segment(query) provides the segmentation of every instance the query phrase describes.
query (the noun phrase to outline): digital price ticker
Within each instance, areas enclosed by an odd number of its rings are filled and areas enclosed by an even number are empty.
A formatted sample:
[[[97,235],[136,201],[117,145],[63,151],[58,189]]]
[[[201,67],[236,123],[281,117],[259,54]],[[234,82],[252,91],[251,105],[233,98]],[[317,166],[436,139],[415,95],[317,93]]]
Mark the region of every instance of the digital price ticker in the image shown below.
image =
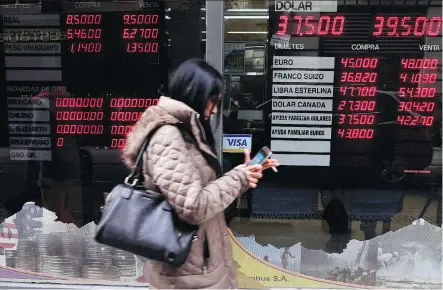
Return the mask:
[[[429,43],[441,43],[442,25],[441,9],[430,12],[432,8],[415,9],[409,8],[390,13],[372,6],[367,12],[339,6],[319,6],[311,11],[274,10],[271,4],[268,39],[271,44],[268,49],[269,60],[269,105],[264,116],[271,116],[267,121],[271,148],[274,157],[287,166],[381,168],[387,163],[396,162],[405,169],[423,169],[432,157],[432,146],[430,136],[441,129],[441,118],[436,117],[437,100],[441,100],[441,45],[425,45]],[[300,93],[305,86],[311,88]]]
[[[284,15],[279,15],[277,27],[278,25],[277,35],[306,36],[338,36],[343,35],[346,21],[346,17],[341,15],[333,16],[323,15],[319,17],[311,15],[307,16],[299,15]],[[372,34],[374,36],[381,36],[404,37],[417,36],[421,37],[426,36],[436,36],[441,35],[442,29],[442,17],[417,17],[415,18],[407,16],[403,17],[395,16],[388,17],[380,16],[376,16]]]
[[[9,138],[10,151],[10,159],[15,161],[30,160],[50,161],[55,150],[74,145],[84,147],[121,149],[124,145],[126,136],[144,111],[158,102],[158,89],[167,82],[168,66],[159,64],[167,57],[165,38],[165,10],[162,2],[150,1],[145,8],[123,11],[102,6],[87,11],[72,6],[68,13],[62,13],[48,9],[41,15],[16,15],[13,22],[10,17],[3,17],[3,29],[10,35],[37,35],[31,46],[16,37],[8,38],[5,47],[5,63],[6,79],[3,86],[8,104],[3,106],[7,120],[2,121],[2,129]]]

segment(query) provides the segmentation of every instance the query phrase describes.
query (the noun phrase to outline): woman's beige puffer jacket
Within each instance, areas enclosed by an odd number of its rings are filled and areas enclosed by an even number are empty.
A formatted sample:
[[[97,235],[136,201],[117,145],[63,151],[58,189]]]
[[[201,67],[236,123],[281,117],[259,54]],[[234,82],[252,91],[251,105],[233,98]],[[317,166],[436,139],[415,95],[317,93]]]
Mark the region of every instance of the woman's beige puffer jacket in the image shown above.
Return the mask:
[[[181,219],[189,223],[199,225],[198,238],[193,244],[187,261],[183,266],[176,268],[157,261],[150,261],[145,266],[145,275],[150,284],[150,288],[165,289],[201,289],[205,288],[232,289],[237,288],[236,271],[232,258],[231,246],[224,215],[224,211],[240,194],[248,189],[249,182],[245,173],[238,169],[233,169],[217,179],[221,172],[220,165],[216,155],[207,144],[203,129],[196,112],[185,104],[166,97],[161,97],[157,106],[150,107],[143,114],[128,137],[123,154],[124,160],[128,166],[132,165],[141,146],[146,137],[150,135],[150,142],[147,151],[144,156],[144,171],[145,183],[148,188],[155,185],[160,192],[164,194]],[[209,249],[209,258],[205,259],[205,240]]]

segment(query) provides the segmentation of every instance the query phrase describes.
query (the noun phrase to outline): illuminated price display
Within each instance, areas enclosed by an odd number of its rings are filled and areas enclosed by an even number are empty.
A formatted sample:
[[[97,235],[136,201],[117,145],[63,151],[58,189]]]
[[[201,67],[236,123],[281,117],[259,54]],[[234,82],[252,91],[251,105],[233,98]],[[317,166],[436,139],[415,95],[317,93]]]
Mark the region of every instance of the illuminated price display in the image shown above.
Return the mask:
[[[159,59],[160,44],[163,38],[162,19],[159,13],[134,14],[124,13],[118,13],[111,16],[107,14],[67,14],[65,18],[66,36],[69,46],[69,51],[74,54],[97,53],[113,53],[115,59],[115,54],[137,54],[141,53],[146,54],[151,63],[158,63]],[[121,29],[116,29],[104,23],[107,21],[115,23]],[[114,49],[121,46],[116,45],[119,41],[124,44],[121,51]],[[112,43],[105,47],[105,43]],[[116,37],[121,39],[116,42]]]
[[[402,58],[400,61],[402,71],[400,72],[399,79],[401,86],[398,93],[400,100],[398,108],[397,124],[401,126],[414,127],[432,127],[436,118],[433,116],[435,111],[435,98],[437,94],[437,89],[436,84],[438,76],[437,72],[439,65],[439,60],[434,58]]]
[[[57,146],[63,146],[63,137],[67,135],[100,135],[107,131],[111,138],[109,142],[111,148],[123,148],[126,136],[131,130],[134,123],[138,121],[140,117],[147,108],[157,104],[158,99],[154,98],[148,98],[112,97],[79,97],[57,97],[55,101],[56,110],[56,132],[59,136]],[[108,107],[105,114],[103,109],[104,105]]]
[[[393,16],[389,17],[377,16],[375,20],[373,36],[383,36],[400,37],[421,36],[419,37],[428,36],[436,36],[441,34],[442,24],[442,17],[434,17],[430,18],[426,17],[418,17],[414,19],[408,16],[403,17]]]
[[[406,169],[417,170],[430,166],[421,157],[432,158],[432,142],[441,130],[441,121],[439,103],[441,99],[441,59],[437,52],[441,50],[438,40],[442,33],[442,19],[440,10],[422,6],[400,7],[393,9],[384,9],[373,6],[365,11],[338,4],[335,9],[320,7],[312,13],[279,9],[276,1],[269,14],[268,55],[274,60],[269,62],[267,80],[270,84],[266,101],[273,99],[269,108],[265,107],[264,116],[276,113],[280,116],[265,121],[270,128],[290,128],[295,130],[306,125],[314,128],[329,129],[330,135],[322,141],[310,136],[309,141],[295,134],[286,134],[283,141],[274,131],[270,130],[269,137],[272,151],[287,162],[289,177],[298,174],[301,166],[314,167],[315,172],[323,172],[325,167],[359,167],[364,170],[379,170],[394,159]],[[285,99],[310,98],[326,103],[322,110],[306,110],[295,105],[284,106],[282,100],[274,101],[275,97]],[[309,81],[299,75],[303,70],[333,72],[328,81]],[[321,87],[331,86],[332,95],[317,93],[301,96],[296,90],[305,86]],[[321,114],[330,116],[331,122],[320,122],[316,117]],[[300,151],[310,156],[308,161],[302,160]],[[303,149],[295,148],[299,143],[304,145]],[[302,50],[313,52],[305,55]]]
[[[146,98],[133,98],[120,96],[118,97],[110,97],[110,113],[109,120],[110,122],[111,148],[123,148],[125,144],[125,140],[126,136],[131,130],[132,124],[139,120],[145,109],[149,107],[157,104],[158,99]]]
[[[375,122],[376,116],[372,114],[340,114],[339,116],[339,120],[338,124],[343,125],[343,124],[356,125],[373,125]]]
[[[280,15],[277,24],[278,28],[277,35],[306,36],[339,36],[343,34],[347,17],[341,15],[333,16],[325,15],[318,17],[313,16],[287,15]],[[429,36],[431,37],[440,35],[442,30],[442,17],[417,17],[415,18],[407,16],[403,17],[397,16],[392,16],[388,17],[382,16],[376,16],[372,31],[373,36],[407,37],[414,36],[422,37]]]
[[[67,28],[66,33],[67,38],[70,43],[69,48],[70,53],[100,53],[102,50],[102,29],[98,27],[102,22],[102,14],[67,14],[65,22]]]
[[[160,44],[165,40],[165,9],[160,2],[151,2],[152,6],[159,5],[155,8],[139,12],[101,11],[86,13],[78,12],[63,15],[62,22],[66,40],[63,44],[63,83],[66,87],[66,94],[51,99],[51,106],[55,107],[54,117],[57,146],[65,146],[64,140],[69,136],[76,136],[82,145],[115,148],[120,148],[124,146],[126,136],[147,108],[157,104],[157,91],[160,85],[164,85],[167,79],[167,66],[163,67],[158,66],[161,54],[165,46]]]
[[[372,139],[375,134],[375,129],[366,127],[368,126],[373,127],[376,123],[376,115],[371,113],[375,111],[377,104],[376,96],[377,90],[377,82],[378,74],[376,70],[379,65],[379,59],[371,57],[344,57],[340,59],[341,71],[339,75],[339,96],[343,99],[337,101],[336,109],[338,113],[338,122],[337,137],[341,139]],[[346,128],[350,126],[354,127],[357,126],[356,128]],[[365,126],[365,128],[358,128],[359,126]]]
[[[159,34],[159,28],[155,26],[159,24],[159,14],[123,14],[123,23],[124,27],[123,30],[122,37],[126,42],[126,53],[140,53],[157,54],[159,50],[159,44],[158,40]]]
[[[309,36],[318,35],[336,35],[334,36],[342,35],[344,28],[345,20],[345,16],[322,16],[317,19],[313,16],[296,16],[280,15],[279,21],[278,25],[279,29],[277,32],[278,35]]]

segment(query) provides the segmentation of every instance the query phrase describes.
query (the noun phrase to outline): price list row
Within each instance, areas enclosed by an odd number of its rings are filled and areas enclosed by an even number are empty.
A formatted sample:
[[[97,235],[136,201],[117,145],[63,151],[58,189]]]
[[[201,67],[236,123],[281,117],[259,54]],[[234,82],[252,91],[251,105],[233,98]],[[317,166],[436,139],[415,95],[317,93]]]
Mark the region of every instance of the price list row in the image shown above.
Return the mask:
[[[123,14],[113,17],[120,21],[119,25],[123,28],[116,31],[122,35],[118,38],[123,41],[126,53],[150,53],[155,54],[159,52],[160,24],[160,14],[148,13],[150,14]],[[69,44],[69,51],[72,53],[100,53],[103,49],[104,16],[101,14],[67,14],[65,20],[66,34]],[[117,33],[114,31],[109,31],[106,33]],[[112,45],[114,47],[115,41]]]
[[[130,132],[133,125],[140,117],[143,112],[149,107],[157,104],[158,99],[154,98],[135,97],[115,96],[107,94],[102,96],[80,95],[59,96],[55,98],[56,116],[57,147],[63,146],[65,137],[70,136],[82,137],[88,139],[94,139],[94,137],[100,137],[99,139],[105,141],[95,142],[95,144],[102,144],[106,147],[117,148],[123,148],[125,143],[125,137]]]

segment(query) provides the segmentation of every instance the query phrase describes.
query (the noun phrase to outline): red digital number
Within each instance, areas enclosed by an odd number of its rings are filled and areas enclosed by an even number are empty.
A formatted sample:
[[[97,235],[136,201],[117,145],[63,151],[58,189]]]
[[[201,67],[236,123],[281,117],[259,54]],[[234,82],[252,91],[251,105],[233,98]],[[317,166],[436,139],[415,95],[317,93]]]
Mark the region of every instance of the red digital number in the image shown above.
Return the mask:
[[[157,14],[126,14],[124,15],[123,16],[123,22],[125,25],[144,24],[157,24],[159,20],[159,15]]]
[[[402,73],[400,75],[400,79],[403,83],[422,84],[431,84],[436,82],[438,74],[436,73],[418,73],[414,74]]]
[[[100,39],[101,37],[101,29],[67,29],[67,38],[70,39]]]
[[[428,58],[412,59],[407,59],[403,58],[402,60],[401,58],[401,64],[403,69],[435,69],[437,68],[439,63],[439,59],[435,58],[435,59]]]
[[[377,78],[377,73],[375,72],[342,72],[340,81],[344,83],[372,83],[376,82]]]
[[[159,99],[155,99],[147,98],[146,99],[142,98],[111,98],[110,105],[110,107],[115,108],[146,108],[148,107],[157,105]]]
[[[159,46],[160,45],[156,42],[141,43],[133,42],[132,42],[127,44],[127,49],[126,49],[128,53],[154,53],[158,52]]]
[[[56,120],[65,121],[98,121],[103,120],[103,112],[87,112],[63,111],[59,111],[57,112],[56,113]]]
[[[341,86],[339,89],[342,96],[361,97],[371,97],[375,96],[376,92],[376,87],[372,87],[366,86],[363,87],[359,86]]]
[[[121,149],[124,148],[126,140],[127,139],[120,138],[122,139],[112,139],[111,142],[111,148],[117,148]]]
[[[355,101],[349,100],[351,101],[340,101],[338,108],[339,111],[343,111],[347,110],[352,111],[372,111],[375,109],[376,103],[375,101]]]
[[[411,88],[401,87],[399,90],[399,95],[400,97],[413,98],[434,98],[436,94],[436,88],[430,87],[431,88],[426,87],[416,88]]]
[[[132,130],[133,126],[117,125],[112,125],[111,128],[111,135],[128,135]]]
[[[102,134],[103,132],[103,125],[87,125],[80,124],[76,125],[57,125],[56,128],[56,132],[59,134],[70,134],[85,135],[92,134],[90,135],[95,135]]]
[[[99,14],[68,14],[66,18],[66,23],[67,25],[90,24],[100,24],[102,16]]]
[[[95,43],[89,42],[91,43],[72,43],[70,47],[70,52],[73,53],[97,53],[101,52],[102,45],[100,44],[102,43]]]
[[[355,58],[352,57],[348,58],[341,58],[341,63],[343,68],[376,68],[378,64],[378,58]]]
[[[143,113],[144,112],[111,112],[111,116],[110,119],[111,121],[130,122],[137,122]]]
[[[383,35],[396,37],[403,36],[436,36],[441,34],[442,22],[442,17],[433,17],[429,19],[426,17],[417,17],[414,22],[411,17],[401,17],[393,16],[389,17],[377,16],[375,20],[373,36],[381,36]]]
[[[280,15],[279,18],[278,26],[277,35],[285,35],[287,31],[288,20],[288,16],[286,15]]]
[[[123,38],[126,39],[133,39],[140,35],[141,38],[148,39],[157,39],[159,30],[156,28],[125,28],[123,31]]]
[[[411,112],[411,111],[418,112],[433,112],[435,107],[435,103],[433,102],[419,102],[407,101],[405,102],[400,102],[399,105],[398,111],[402,111]]]
[[[278,29],[276,33],[278,35],[284,35],[286,34],[299,36],[308,35],[331,35],[335,36],[342,35],[343,33],[345,22],[345,16],[335,16],[333,17],[325,15],[321,16],[317,19],[313,16],[293,16],[293,19],[296,23],[296,27],[295,31],[288,31],[288,27],[289,17],[286,15],[280,15],[278,23],[277,22]]]
[[[428,127],[432,126],[434,121],[434,117],[432,116],[397,116],[397,121],[400,125],[405,126],[424,126]]]
[[[88,107],[92,108],[101,107],[103,106],[103,98],[56,98],[56,107],[79,107],[84,108]]]
[[[338,128],[337,133],[340,138],[347,139],[372,139],[374,136],[374,129],[359,129],[361,128],[353,129],[348,129]]]
[[[344,124],[357,125],[373,125],[375,121],[375,115],[365,114],[340,114],[339,117],[339,123],[340,125]]]

